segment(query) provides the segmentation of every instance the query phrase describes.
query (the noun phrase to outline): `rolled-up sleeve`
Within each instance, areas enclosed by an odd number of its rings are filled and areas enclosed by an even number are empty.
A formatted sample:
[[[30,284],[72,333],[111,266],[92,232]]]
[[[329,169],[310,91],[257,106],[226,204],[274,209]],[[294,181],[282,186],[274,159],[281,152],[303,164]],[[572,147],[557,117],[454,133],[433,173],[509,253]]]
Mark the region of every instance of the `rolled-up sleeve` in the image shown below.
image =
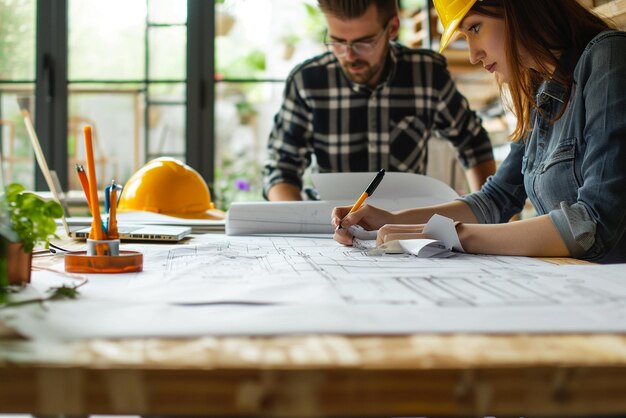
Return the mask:
[[[522,210],[527,196],[524,186],[524,180],[522,172],[522,165],[524,153],[524,142],[516,142],[511,144],[511,151],[507,157],[494,175],[490,176],[480,191],[467,195],[458,199],[469,205],[479,223],[504,223],[509,221],[511,217]]]
[[[561,236],[569,251],[571,256],[578,258],[582,257],[592,247],[595,242],[596,223],[590,215],[589,209],[584,204],[578,203],[571,205],[565,202],[561,202],[560,208],[549,213],[551,219]]]

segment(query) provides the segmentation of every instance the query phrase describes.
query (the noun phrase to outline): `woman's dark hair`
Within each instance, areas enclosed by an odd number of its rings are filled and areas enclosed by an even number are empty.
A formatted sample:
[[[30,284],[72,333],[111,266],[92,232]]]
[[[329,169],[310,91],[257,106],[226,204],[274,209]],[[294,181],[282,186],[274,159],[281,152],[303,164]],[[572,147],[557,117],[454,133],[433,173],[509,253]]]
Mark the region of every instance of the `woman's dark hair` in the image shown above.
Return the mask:
[[[508,84],[511,95],[511,105],[517,118],[517,124],[511,136],[511,140],[518,140],[524,137],[531,129],[530,113],[536,106],[536,92],[539,84],[550,78],[562,84],[566,89],[565,103],[560,114],[553,119],[558,120],[562,115],[570,98],[574,68],[564,68],[559,66],[559,59],[562,53],[573,48],[577,55],[581,53],[592,38],[602,31],[610,29],[611,25],[600,18],[574,0],[482,0],[475,3],[471,11],[480,14],[504,19],[506,28],[505,45],[510,72]],[[535,70],[523,66],[521,46],[525,55],[534,61]],[[553,74],[550,69],[557,68]]]
[[[341,19],[346,20],[357,18],[363,15],[372,4],[376,5],[380,21],[384,25],[392,18],[397,15],[398,11],[397,0],[318,0],[318,5],[322,12],[335,16]]]

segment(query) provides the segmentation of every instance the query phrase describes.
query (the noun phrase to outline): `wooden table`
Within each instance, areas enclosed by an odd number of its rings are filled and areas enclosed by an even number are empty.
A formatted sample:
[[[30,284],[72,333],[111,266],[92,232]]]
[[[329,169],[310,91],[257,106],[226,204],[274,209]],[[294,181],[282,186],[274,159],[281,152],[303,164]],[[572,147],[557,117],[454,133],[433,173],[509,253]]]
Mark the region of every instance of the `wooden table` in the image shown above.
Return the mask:
[[[554,416],[569,417],[625,414],[626,410],[626,336],[620,335],[422,335],[350,337],[327,335],[279,337],[209,337],[186,339],[89,340],[64,346],[72,359],[52,362],[21,362],[14,364],[0,359],[0,413],[31,413],[39,415],[117,414],[272,417],[465,416]],[[24,344],[10,330],[0,327],[0,344]]]
[[[393,337],[363,337],[317,336],[263,338],[202,338],[187,340],[161,340],[87,341],[71,348],[77,352],[75,360],[59,364],[0,364],[0,413],[34,413],[38,415],[133,414],[273,417],[370,416],[558,416],[569,417],[624,413],[626,409],[626,337],[613,335],[508,336],[456,335],[413,335]]]

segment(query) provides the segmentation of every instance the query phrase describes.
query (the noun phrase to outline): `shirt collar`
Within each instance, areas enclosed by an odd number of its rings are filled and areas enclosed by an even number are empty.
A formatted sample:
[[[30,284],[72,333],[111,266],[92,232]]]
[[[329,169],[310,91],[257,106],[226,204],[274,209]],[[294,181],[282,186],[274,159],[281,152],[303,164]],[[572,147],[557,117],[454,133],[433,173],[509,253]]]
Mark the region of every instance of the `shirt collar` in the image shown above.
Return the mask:
[[[536,97],[537,106],[541,108],[552,100],[556,100],[562,103],[565,101],[566,89],[562,84],[552,79],[545,81],[539,86]]]
[[[539,87],[536,98],[537,104],[540,108],[552,99],[564,104],[568,91],[568,86],[564,86],[562,82],[555,81],[555,78],[559,80],[565,80],[570,79],[576,65],[582,55],[582,51],[578,51],[574,46],[571,46],[564,50],[559,59],[557,67],[555,70],[555,77],[545,81]]]

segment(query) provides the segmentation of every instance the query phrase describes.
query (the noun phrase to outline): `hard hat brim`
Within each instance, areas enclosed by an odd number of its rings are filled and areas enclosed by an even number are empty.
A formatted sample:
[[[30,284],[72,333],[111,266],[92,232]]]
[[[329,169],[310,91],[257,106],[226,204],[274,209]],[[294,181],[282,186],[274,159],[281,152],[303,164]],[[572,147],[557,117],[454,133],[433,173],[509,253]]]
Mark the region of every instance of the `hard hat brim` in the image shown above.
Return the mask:
[[[454,35],[458,27],[469,11],[473,6],[477,0],[473,0],[468,3],[449,23],[444,29],[441,38],[439,52],[442,53],[449,44],[454,37]]]
[[[187,219],[198,219],[217,220],[221,220],[225,219],[225,214],[223,211],[216,209],[210,209],[205,211],[199,212],[175,213],[162,213],[165,215],[178,218]]]

